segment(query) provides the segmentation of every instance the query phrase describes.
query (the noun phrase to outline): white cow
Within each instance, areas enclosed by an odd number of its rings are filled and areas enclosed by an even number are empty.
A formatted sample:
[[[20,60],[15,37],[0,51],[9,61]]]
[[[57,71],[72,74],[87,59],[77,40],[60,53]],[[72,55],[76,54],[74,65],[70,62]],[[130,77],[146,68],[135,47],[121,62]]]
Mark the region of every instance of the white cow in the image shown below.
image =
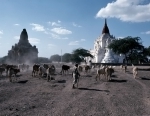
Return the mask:
[[[39,79],[45,75],[43,74],[45,74],[47,69],[42,66],[40,66],[39,69],[39,77],[40,75]]]
[[[104,75],[105,77],[105,68],[107,67],[104,66],[102,67],[101,68],[97,70],[96,81],[97,81],[98,76],[99,78],[100,81],[101,79],[101,77],[99,76]]]
[[[53,64],[52,66],[51,66],[46,70],[47,76],[47,81],[49,81],[50,80],[51,82],[51,74],[52,76],[55,72],[55,68]]]
[[[107,81],[110,81],[111,79],[112,73],[114,73],[114,69],[111,67],[107,67],[105,70],[105,72],[106,76],[105,74]]]
[[[133,67],[133,77],[136,78],[138,74],[138,68],[137,67]]]

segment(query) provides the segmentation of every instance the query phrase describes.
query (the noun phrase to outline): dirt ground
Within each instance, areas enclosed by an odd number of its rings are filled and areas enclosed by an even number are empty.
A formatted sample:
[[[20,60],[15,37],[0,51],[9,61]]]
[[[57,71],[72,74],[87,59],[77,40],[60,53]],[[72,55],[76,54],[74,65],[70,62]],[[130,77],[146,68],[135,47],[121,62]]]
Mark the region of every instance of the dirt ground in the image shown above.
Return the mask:
[[[139,71],[138,79],[134,79],[132,75],[132,68],[128,67],[127,73],[122,72],[119,67],[115,67],[115,72],[112,77],[112,81],[106,82],[104,78],[100,81],[96,82],[95,79],[96,74],[96,70],[92,69],[92,71],[87,74],[81,73],[79,84],[79,89],[72,89],[72,83],[73,79],[71,75],[71,71],[66,75],[59,75],[60,69],[56,69],[56,75],[52,76],[56,79],[49,82],[44,78],[40,79],[37,77],[31,77],[31,70],[19,73],[18,82],[10,83],[7,76],[0,77],[0,116],[150,116],[150,71]]]

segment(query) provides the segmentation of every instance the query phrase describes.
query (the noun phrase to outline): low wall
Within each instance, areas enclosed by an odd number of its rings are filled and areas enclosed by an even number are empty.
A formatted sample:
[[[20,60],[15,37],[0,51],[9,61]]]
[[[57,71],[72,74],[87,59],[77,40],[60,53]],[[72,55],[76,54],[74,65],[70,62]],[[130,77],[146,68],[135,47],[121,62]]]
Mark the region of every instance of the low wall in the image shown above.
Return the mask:
[[[109,65],[113,66],[117,66],[124,65],[131,66],[133,65],[130,63],[126,64],[122,63],[92,63],[92,65],[106,65],[110,66]],[[148,63],[146,64],[133,64],[135,66],[150,66],[150,64]]]

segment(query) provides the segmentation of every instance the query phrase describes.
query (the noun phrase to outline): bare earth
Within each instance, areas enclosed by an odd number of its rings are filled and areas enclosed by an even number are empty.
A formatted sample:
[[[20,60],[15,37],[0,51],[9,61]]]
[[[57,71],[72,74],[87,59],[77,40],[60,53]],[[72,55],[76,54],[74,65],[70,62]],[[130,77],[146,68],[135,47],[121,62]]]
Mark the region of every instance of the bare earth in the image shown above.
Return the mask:
[[[59,75],[60,69],[56,69],[55,79],[48,83],[44,78],[40,79],[37,77],[31,77],[31,70],[26,72],[22,72],[18,74],[20,78],[18,82],[10,83],[6,76],[0,77],[0,116],[150,116],[150,71],[139,71],[139,78],[134,79],[132,75],[132,70],[130,66],[127,73],[122,72],[119,68],[115,67],[115,73],[113,73],[112,81],[107,83],[104,79],[100,81],[96,82],[95,79],[96,74],[96,70],[92,70],[91,72],[87,74],[81,73],[81,77],[79,83],[79,89],[72,89],[72,82],[73,80],[71,74],[71,70],[69,75]]]

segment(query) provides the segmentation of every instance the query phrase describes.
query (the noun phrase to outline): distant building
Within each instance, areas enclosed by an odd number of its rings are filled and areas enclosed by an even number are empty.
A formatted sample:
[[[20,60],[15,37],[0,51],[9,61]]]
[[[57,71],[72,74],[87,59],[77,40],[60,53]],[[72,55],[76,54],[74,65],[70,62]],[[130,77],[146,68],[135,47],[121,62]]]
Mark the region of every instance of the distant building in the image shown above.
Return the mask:
[[[12,46],[11,50],[8,51],[8,57],[9,61],[13,62],[14,63],[25,63],[30,62],[28,63],[35,62],[37,60],[38,56],[38,48],[37,50],[36,46],[33,46],[29,43],[28,36],[26,29],[22,29],[24,30],[21,32],[20,38],[18,43],[13,46]]]
[[[109,28],[108,28],[106,19],[105,18],[105,23],[102,31],[102,35],[97,38],[94,43],[94,49],[92,50],[90,50],[90,52],[94,57],[93,59],[89,57],[85,59],[87,60],[85,61],[92,61],[94,63],[123,63],[124,55],[120,54],[121,55],[115,54],[110,48],[109,50],[108,46],[114,39],[115,41],[115,37],[111,35],[110,36]]]

